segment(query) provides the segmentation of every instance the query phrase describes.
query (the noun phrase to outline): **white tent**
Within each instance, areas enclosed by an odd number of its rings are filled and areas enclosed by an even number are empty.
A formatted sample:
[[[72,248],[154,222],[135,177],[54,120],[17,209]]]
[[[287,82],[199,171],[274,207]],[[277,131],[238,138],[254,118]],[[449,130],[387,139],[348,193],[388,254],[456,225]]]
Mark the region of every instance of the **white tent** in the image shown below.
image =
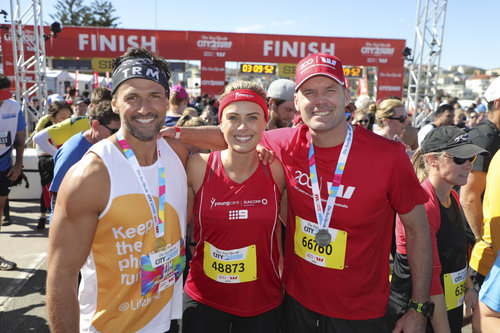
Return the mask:
[[[66,86],[74,86],[74,79],[68,72],[61,70],[47,70],[46,73],[47,86],[47,90],[51,90],[55,93],[60,95],[64,95],[66,91]]]

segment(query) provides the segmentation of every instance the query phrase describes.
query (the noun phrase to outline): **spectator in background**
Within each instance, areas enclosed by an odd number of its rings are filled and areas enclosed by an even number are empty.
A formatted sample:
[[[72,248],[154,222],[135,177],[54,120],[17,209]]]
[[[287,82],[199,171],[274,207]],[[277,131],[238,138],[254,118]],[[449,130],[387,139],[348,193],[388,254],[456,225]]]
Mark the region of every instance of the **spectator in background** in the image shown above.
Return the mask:
[[[402,136],[402,141],[406,144],[410,151],[415,151],[418,147],[418,129],[412,126],[413,120],[413,114],[408,114],[408,117],[406,121],[404,130]],[[413,154],[408,151],[409,155]]]
[[[73,117],[84,116],[86,115],[88,109],[89,103],[89,102],[86,98],[80,97],[78,97],[75,101],[73,105],[74,111]]]
[[[170,93],[170,99],[169,101],[170,105],[165,121],[165,126],[175,126],[175,125],[182,115],[187,106],[188,102],[188,95],[186,91],[183,86],[179,84],[172,86]]]
[[[455,109],[454,118],[454,125],[459,128],[464,128],[466,127],[467,117],[464,111],[460,109],[461,110],[457,111]]]
[[[49,190],[50,184],[53,178],[54,166],[53,155],[45,150],[39,145],[35,143],[38,159],[38,167],[40,175],[40,179],[42,188],[42,192],[40,200],[40,216],[37,227],[38,230],[43,230],[46,223],[46,214],[50,207],[51,196]],[[48,124],[57,124],[66,119],[71,117],[72,111],[71,106],[65,101],[55,101],[50,105],[48,110],[49,122]]]
[[[370,123],[370,118],[368,112],[365,110],[361,110],[357,109],[352,116],[352,119],[351,124],[354,125],[359,125],[367,129]]]
[[[471,129],[468,133],[474,143],[490,152],[490,156],[476,159],[472,172],[469,177],[467,185],[461,188],[461,201],[468,223],[474,234],[476,241],[471,256],[469,272],[475,284],[476,288],[480,288],[484,280],[495,260],[495,256],[499,249],[500,242],[498,238],[500,233],[498,188],[499,160],[498,152],[500,148],[500,77],[492,82],[485,92],[484,96],[488,104],[487,118],[475,128]],[[482,202],[484,192],[484,202]]]
[[[394,141],[402,142],[401,137],[404,130],[407,119],[407,113],[404,105],[399,99],[387,99],[382,101],[379,105],[372,104],[369,109],[373,112],[375,109],[376,120],[379,126],[378,130],[374,130],[375,133]]]
[[[267,103],[269,108],[270,118],[267,127],[268,130],[285,127],[289,127],[292,125],[292,121],[295,115],[294,97],[295,89],[295,82],[287,79],[279,79],[272,82],[269,86],[267,94]]]
[[[482,196],[486,186],[486,176],[490,162],[497,151],[500,147],[500,77],[492,82],[485,92],[484,96],[488,104],[487,118],[475,128],[471,129],[468,133],[473,142],[490,153],[490,156],[486,157],[479,156],[475,162],[467,184],[461,188],[460,196],[465,215],[474,235],[478,240],[481,236],[481,230],[483,226]],[[471,261],[471,267],[476,270],[479,268]],[[487,274],[482,270],[482,279]]]
[[[367,95],[360,95],[356,100],[355,102],[356,110],[357,111],[363,112],[367,114],[369,121],[367,128],[368,129],[372,131],[373,130],[373,126],[375,122],[375,114],[369,111],[370,104],[371,105],[376,103]]]
[[[40,146],[45,151],[53,156],[56,154],[58,148],[74,135],[82,131],[89,129],[90,127],[88,120],[86,116],[82,116],[66,120],[56,125],[53,125],[44,129],[38,129],[38,133],[34,137],[34,142]],[[91,93],[90,108],[104,100],[111,101],[111,91],[105,87],[99,86]]]
[[[213,111],[214,107],[210,105],[207,105],[204,109],[200,116],[207,124],[208,125],[214,125],[217,123],[216,119],[216,115]]]
[[[105,101],[93,106],[89,111],[88,121],[90,125],[90,129],[81,132],[73,136],[60,147],[54,157],[54,176],[49,189],[52,193],[51,207],[54,207],[56,200],[59,187],[65,175],[71,166],[78,162],[92,145],[113,134],[120,128],[120,119],[118,114],[113,112],[109,101]],[[44,225],[40,225],[38,230],[43,230]]]
[[[73,105],[74,102],[76,98],[77,89],[73,86],[68,86],[66,89],[66,93],[64,97],[64,99],[68,104]]]
[[[0,220],[3,216],[5,202],[10,191],[11,182],[15,181],[21,173],[23,160],[23,155],[25,144],[25,131],[26,123],[22,113],[20,104],[16,101],[11,99],[12,95],[10,91],[11,82],[4,74],[0,74]],[[0,270],[11,270],[16,267],[16,263],[6,260],[0,256]],[[12,149],[16,149],[16,157],[14,165],[12,165]]]
[[[471,129],[472,128],[476,127],[478,124],[478,115],[476,111],[472,110],[468,112],[468,117],[467,128]]]
[[[414,155],[412,161],[416,174],[430,198],[425,207],[430,228],[434,261],[433,266],[433,275],[431,289],[431,300],[435,305],[434,313],[429,319],[427,326],[432,326],[435,332],[461,332],[463,317],[463,306],[465,297],[466,313],[471,314],[477,302],[477,293],[472,289],[473,285],[467,274],[467,259],[468,245],[463,218],[460,210],[458,194],[453,190],[453,186],[463,186],[467,181],[467,174],[472,170],[472,162],[478,154],[488,154],[486,150],[474,145],[463,130],[452,126],[442,126],[429,133],[424,140],[420,149]],[[406,257],[406,239],[405,230],[398,216],[396,223],[396,238],[397,250],[394,259],[394,270],[391,282],[391,293],[388,310],[388,314],[392,319],[394,325],[397,319],[408,310],[407,306],[410,298],[411,288],[411,278],[410,265]]]
[[[434,120],[433,122],[422,127],[418,133],[418,142],[420,147],[422,142],[426,135],[434,129],[441,126],[451,126],[454,118],[454,110],[450,104],[441,104],[437,109],[434,114]]]

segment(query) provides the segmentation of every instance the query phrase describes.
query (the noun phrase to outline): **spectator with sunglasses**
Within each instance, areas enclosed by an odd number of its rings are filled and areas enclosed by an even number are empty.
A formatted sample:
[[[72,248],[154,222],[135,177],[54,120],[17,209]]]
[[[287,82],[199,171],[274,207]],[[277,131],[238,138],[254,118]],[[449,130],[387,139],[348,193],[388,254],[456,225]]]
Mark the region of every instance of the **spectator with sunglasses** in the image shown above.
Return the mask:
[[[436,128],[442,126],[448,126],[452,125],[454,118],[454,111],[453,107],[449,104],[441,104],[434,113],[434,121],[422,127],[418,133],[418,143],[421,147],[422,142],[426,136],[430,132]]]
[[[374,104],[370,106],[370,110],[376,110],[376,120],[379,126],[374,132],[391,140],[402,142],[401,137],[404,131],[407,118],[407,113],[404,104],[399,99],[387,99],[376,105]]]
[[[434,313],[428,318],[427,327],[431,326],[435,332],[461,332],[463,313],[463,304],[465,303],[467,314],[471,314],[477,303],[478,295],[467,273],[467,255],[468,245],[465,228],[465,221],[461,213],[458,195],[452,187],[466,184],[468,176],[472,169],[472,164],[477,155],[488,155],[487,151],[473,144],[465,131],[453,126],[441,126],[429,133],[411,160],[419,180],[431,199],[424,205],[430,227],[434,261],[431,289],[431,301],[435,304]],[[394,261],[394,271],[392,276],[388,315],[393,326],[397,319],[412,307],[409,302],[411,293],[411,264],[406,255],[406,237],[405,230],[398,215],[396,222],[396,241],[397,249]]]
[[[368,112],[367,112],[363,110],[356,110],[353,115],[352,118],[351,124],[354,125],[359,125],[365,128],[365,129],[369,129],[368,128],[370,121],[369,117]]]
[[[90,125],[90,129],[81,132],[73,136],[62,145],[55,155],[54,160],[54,177],[49,190],[53,193],[52,200],[52,206],[54,208],[58,191],[62,181],[69,168],[81,159],[92,145],[108,137],[117,132],[120,127],[120,119],[118,114],[112,111],[110,101],[103,101],[98,104],[93,106],[88,112],[88,121]]]
[[[468,112],[468,120],[466,125],[468,129],[472,128],[477,127],[478,123],[478,116],[477,112],[472,110],[473,111]]]

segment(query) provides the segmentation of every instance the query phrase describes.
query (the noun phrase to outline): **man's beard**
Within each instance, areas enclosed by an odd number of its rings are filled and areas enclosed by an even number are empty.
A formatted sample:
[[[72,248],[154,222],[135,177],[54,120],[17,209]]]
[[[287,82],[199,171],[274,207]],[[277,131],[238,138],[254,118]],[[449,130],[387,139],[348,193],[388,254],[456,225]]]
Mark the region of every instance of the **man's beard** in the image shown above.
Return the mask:
[[[122,117],[121,116],[121,120],[128,132],[141,141],[149,141],[157,137],[157,136],[159,132],[163,126],[164,120],[162,121],[158,121],[154,130],[148,133],[144,133],[139,130],[132,125],[132,123]],[[157,121],[158,117],[156,115],[154,121]]]

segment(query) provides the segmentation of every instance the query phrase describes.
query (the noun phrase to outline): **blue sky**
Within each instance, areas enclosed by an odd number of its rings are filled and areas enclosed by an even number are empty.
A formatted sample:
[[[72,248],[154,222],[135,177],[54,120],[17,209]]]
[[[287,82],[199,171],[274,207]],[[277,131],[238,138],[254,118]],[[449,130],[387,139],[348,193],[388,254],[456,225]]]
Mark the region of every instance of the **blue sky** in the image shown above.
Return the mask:
[[[142,29],[181,30],[262,33],[318,36],[388,38],[405,39],[408,47],[413,48],[417,5],[418,0],[350,0],[346,1],[328,0],[305,1],[289,0],[253,0],[249,1],[195,0],[178,1],[164,0],[112,0],[116,10],[115,15],[119,17],[119,28]],[[441,66],[446,68],[452,65],[471,65],[486,69],[500,68],[500,21],[498,17],[500,10],[500,0],[448,0],[447,7]],[[48,15],[54,13],[57,0],[43,0],[44,21],[50,24],[53,20]],[[84,0],[89,6],[92,0]]]

